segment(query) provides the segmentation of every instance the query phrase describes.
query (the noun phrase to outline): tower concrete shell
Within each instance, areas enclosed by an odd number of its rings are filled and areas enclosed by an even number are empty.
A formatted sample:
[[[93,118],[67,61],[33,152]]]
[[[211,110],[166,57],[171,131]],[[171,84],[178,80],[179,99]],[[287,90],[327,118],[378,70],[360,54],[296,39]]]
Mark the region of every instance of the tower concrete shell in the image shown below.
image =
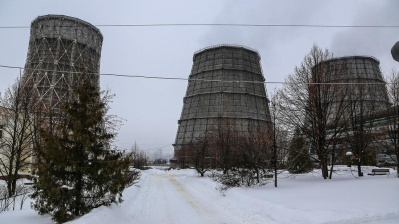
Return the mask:
[[[336,94],[336,96],[344,95],[344,98],[337,97],[331,99],[331,106],[334,107],[338,105],[340,100],[343,99],[348,104],[355,105],[355,101],[362,102],[362,106],[370,112],[388,108],[390,105],[385,82],[382,76],[379,64],[380,63],[376,58],[369,56],[348,56],[346,57],[334,58],[320,63],[313,68],[313,72],[318,71],[323,71],[325,74],[324,82],[337,84],[344,83],[337,92],[341,92],[343,94]],[[358,102],[356,108],[360,106]],[[355,109],[360,111],[360,108]]]
[[[241,132],[248,133],[250,126],[265,126],[270,127],[271,122],[267,96],[264,84],[264,79],[260,62],[260,56],[258,52],[247,47],[235,45],[218,45],[202,49],[196,52],[193,57],[193,64],[191,73],[189,77],[187,90],[184,98],[184,102],[174,146],[175,150],[179,150],[181,146],[204,136],[206,132],[211,130],[217,122],[217,119],[221,118],[230,120]]]
[[[101,52],[103,37],[99,29],[87,22],[76,18],[63,15],[47,15],[37,17],[31,24],[29,46],[23,79],[26,85],[32,90],[37,100],[37,105],[44,111],[59,111],[61,104],[69,99],[72,88],[77,84],[77,77],[82,75],[83,70],[89,76],[98,88],[99,86],[99,73]]]

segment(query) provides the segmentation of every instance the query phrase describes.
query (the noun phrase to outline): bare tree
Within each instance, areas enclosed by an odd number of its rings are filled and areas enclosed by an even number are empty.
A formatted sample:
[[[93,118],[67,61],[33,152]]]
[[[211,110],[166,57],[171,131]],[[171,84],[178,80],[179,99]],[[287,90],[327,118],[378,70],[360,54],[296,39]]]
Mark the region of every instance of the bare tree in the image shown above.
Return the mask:
[[[252,174],[256,175],[255,176],[256,183],[261,183],[261,177],[267,173],[269,169],[274,169],[276,164],[277,160],[274,153],[273,149],[273,132],[268,124],[260,124],[252,120],[256,124],[249,125],[248,131],[247,135],[239,137],[240,141],[238,149],[236,150],[237,158],[241,160],[241,161],[235,163],[237,167],[242,168],[251,174],[246,182],[248,186],[251,184],[249,180],[254,179]]]
[[[276,148],[277,167],[280,169],[285,167],[288,156],[289,150],[290,140],[290,136],[294,133],[291,133],[290,129],[290,125],[286,125],[284,116],[285,114],[281,109],[280,105],[282,105],[281,102],[279,91],[275,89],[275,90],[271,97],[270,108],[270,112],[272,121],[273,129],[272,127],[273,133],[270,133],[272,138],[273,150]]]
[[[16,193],[18,174],[23,171],[28,171],[31,167],[33,151],[33,144],[35,128],[35,117],[33,111],[33,101],[31,92],[23,88],[20,80],[17,80],[13,86],[6,90],[5,94],[0,99],[0,111],[1,127],[2,127],[0,139],[0,175],[4,177],[6,182],[9,196],[13,195]]]
[[[274,133],[269,133],[273,150],[273,155],[272,155],[274,174],[275,187],[277,187],[277,181],[278,169],[284,167],[285,163],[284,162],[288,156],[289,149],[288,135],[289,131],[289,127],[284,124],[284,113],[282,113],[281,107],[279,107],[281,99],[278,97],[280,96],[275,89],[275,93],[271,97],[271,107],[270,107],[272,123],[273,127],[271,129]]]
[[[322,50],[316,45],[314,45],[299,67],[296,67],[294,73],[287,78],[284,87],[278,93],[280,100],[279,106],[281,111],[284,123],[289,126],[291,130],[299,129],[305,136],[311,151],[315,153],[314,159],[319,162],[322,172],[322,176],[326,179],[328,176],[328,160],[331,152],[336,149],[331,148],[332,142],[339,138],[345,125],[342,116],[345,106],[344,95],[345,97],[345,88],[337,84],[333,77],[337,77],[341,73],[345,71],[345,66],[336,67],[323,62],[332,58],[334,56],[327,50]]]
[[[360,84],[355,86],[349,86],[349,88],[355,88],[353,89],[359,93],[357,94],[349,94],[348,97],[349,98],[347,110],[345,114],[349,123],[349,128],[346,132],[346,138],[349,145],[356,159],[358,170],[358,176],[364,176],[361,170],[361,166],[366,163],[366,164],[371,165],[376,162],[370,161],[375,159],[374,152],[371,148],[373,141],[375,141],[378,135],[373,131],[375,123],[371,122],[374,110],[374,105],[370,103],[366,96],[372,93],[368,92],[372,89],[372,86],[366,86],[369,88],[365,88],[365,85]]]
[[[25,185],[23,180],[20,179],[17,181],[15,194],[11,196],[9,195],[7,187],[3,185],[0,185],[0,213],[6,211],[11,210],[9,209],[15,210],[17,202],[19,205],[20,210],[22,210],[24,203],[32,191],[32,187],[28,185]]]
[[[388,78],[388,83],[390,83],[388,87],[388,92],[390,99],[392,103],[392,107],[386,111],[387,122],[388,122],[384,130],[385,138],[383,138],[384,153],[389,156],[395,164],[396,162],[397,170],[399,170],[399,71],[393,70],[391,74]],[[399,171],[398,175],[399,178]]]
[[[131,150],[128,154],[130,165],[134,167],[134,168],[141,169],[148,164],[148,158],[144,151],[140,150],[138,146],[135,142],[131,149]]]
[[[217,166],[223,169],[223,174],[227,174],[227,173],[232,167],[232,161],[234,157],[234,147],[237,146],[238,135],[239,133],[237,130],[236,125],[230,119],[219,116],[217,119],[216,124],[215,130],[212,130],[213,134],[212,143],[212,149],[215,154],[215,158],[216,160]]]
[[[6,211],[8,211],[12,203],[12,197],[9,196],[9,193],[7,187],[3,185],[0,185],[0,213]]]
[[[191,160],[195,168],[202,178],[206,172],[210,170],[212,162],[215,158],[213,152],[212,154],[209,138],[206,133],[206,135],[202,138],[200,138],[188,144],[185,150],[188,150],[188,153]]]

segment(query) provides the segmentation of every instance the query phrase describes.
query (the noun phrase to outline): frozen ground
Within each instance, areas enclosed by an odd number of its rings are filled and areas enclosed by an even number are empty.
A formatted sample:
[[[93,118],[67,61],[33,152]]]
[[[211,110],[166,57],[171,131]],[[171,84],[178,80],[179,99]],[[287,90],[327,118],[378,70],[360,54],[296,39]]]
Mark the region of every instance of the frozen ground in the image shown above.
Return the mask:
[[[365,176],[357,179],[347,167],[338,167],[335,175],[332,180],[323,180],[317,171],[304,175],[293,176],[286,173],[280,175],[278,189],[274,188],[273,183],[258,187],[248,188],[235,188],[227,190],[223,195],[217,189],[218,185],[208,178],[198,177],[194,170],[179,170],[165,171],[154,169],[143,172],[142,177],[138,184],[125,190],[124,195],[125,202],[118,206],[100,207],[70,223],[82,223],[108,224],[115,223],[141,223],[145,224],[158,223],[207,223],[333,223],[399,223],[399,180],[394,172],[387,176]],[[0,213],[0,223],[51,223],[50,217],[40,217],[26,205],[24,210]],[[365,167],[364,174],[369,172]]]

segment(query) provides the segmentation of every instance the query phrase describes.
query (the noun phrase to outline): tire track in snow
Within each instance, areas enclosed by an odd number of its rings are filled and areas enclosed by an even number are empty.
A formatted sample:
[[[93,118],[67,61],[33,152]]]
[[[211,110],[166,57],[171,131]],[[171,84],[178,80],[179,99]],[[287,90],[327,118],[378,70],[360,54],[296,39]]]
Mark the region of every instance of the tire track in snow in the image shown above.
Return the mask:
[[[265,219],[269,224],[271,220],[270,217],[262,217],[255,213],[251,212],[238,211],[234,208],[230,206],[223,199],[221,202],[215,194],[208,194],[211,192],[198,189],[194,190],[184,184],[185,183],[190,180],[179,181],[177,178],[187,176],[185,175],[165,175],[169,181],[175,188],[191,208],[195,211],[197,216],[194,223],[221,224],[227,223],[231,224],[238,223],[265,223]]]
[[[198,215],[198,219],[203,219],[201,220],[206,221],[202,223],[222,223],[220,224],[227,223],[228,222],[221,221],[217,221],[215,222],[215,218],[208,218],[208,220],[203,220],[207,217],[215,217],[216,213],[212,210],[211,210],[197,201],[190,193],[188,193],[184,186],[171,176],[172,177],[168,177],[169,182],[170,182],[183,197],[189,205],[191,207],[195,210]]]
[[[168,198],[164,189],[164,185],[161,178],[155,177],[152,175],[148,175],[145,180],[141,182],[141,191],[138,198],[134,202],[130,209],[133,214],[131,217],[133,223],[175,223],[170,211],[168,204],[172,202]],[[156,215],[153,214],[156,213]]]
[[[260,223],[275,223],[271,218],[262,216],[252,211],[244,211],[230,203],[226,198],[222,197],[214,190],[206,188],[209,186],[202,186],[200,178],[196,180],[186,174],[181,174],[165,172],[149,173],[142,182],[141,191],[139,196],[135,201],[135,205],[131,207],[132,212],[136,212],[131,223],[149,223],[194,224],[213,224]],[[192,183],[193,179],[197,184]]]
[[[173,221],[163,223],[184,224],[188,223],[193,224],[197,223],[200,224],[206,223],[207,224],[220,224],[243,223],[241,222],[237,222],[234,217],[230,214],[221,213],[212,203],[205,203],[201,200],[198,200],[198,196],[191,193],[187,190],[186,186],[176,179],[187,175],[175,174],[171,174],[166,172],[161,174],[151,174],[152,178],[159,180],[162,185],[157,188],[163,192],[169,204],[165,204],[165,208],[169,208],[168,213]],[[200,195],[206,197],[209,195]]]

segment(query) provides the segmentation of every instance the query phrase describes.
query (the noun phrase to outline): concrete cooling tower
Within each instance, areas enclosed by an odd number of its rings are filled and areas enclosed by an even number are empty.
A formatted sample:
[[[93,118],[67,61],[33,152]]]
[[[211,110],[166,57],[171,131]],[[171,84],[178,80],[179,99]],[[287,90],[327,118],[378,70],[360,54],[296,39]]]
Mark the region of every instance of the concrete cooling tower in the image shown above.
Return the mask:
[[[90,76],[94,83],[99,87],[99,78],[100,60],[103,37],[99,29],[85,21],[72,17],[61,15],[47,15],[37,17],[31,24],[29,46],[23,79],[26,85],[33,90],[39,107],[44,111],[57,111],[60,107],[70,96],[71,89],[76,85],[77,77],[82,75],[83,70]]]
[[[176,151],[180,149],[182,145],[199,138],[203,137],[205,133],[213,128],[217,120],[221,118],[229,120],[241,131],[245,133],[254,126],[270,127],[271,121],[266,92],[264,84],[264,79],[260,62],[260,56],[258,52],[249,48],[243,46],[229,45],[218,45],[205,48],[196,52],[193,57],[193,64],[191,73],[189,77],[188,85],[184,102],[174,146]]]
[[[313,69],[313,71],[328,71],[322,73],[327,73],[327,82],[334,83],[354,83],[354,85],[342,85],[340,89],[345,97],[344,101],[349,104],[354,105],[360,110],[360,105],[369,112],[376,111],[388,108],[390,104],[384,79],[383,79],[379,65],[379,61],[375,58],[368,56],[349,56],[347,57],[343,57],[331,59],[318,64]],[[332,99],[332,105],[333,107],[338,105],[341,98]]]

